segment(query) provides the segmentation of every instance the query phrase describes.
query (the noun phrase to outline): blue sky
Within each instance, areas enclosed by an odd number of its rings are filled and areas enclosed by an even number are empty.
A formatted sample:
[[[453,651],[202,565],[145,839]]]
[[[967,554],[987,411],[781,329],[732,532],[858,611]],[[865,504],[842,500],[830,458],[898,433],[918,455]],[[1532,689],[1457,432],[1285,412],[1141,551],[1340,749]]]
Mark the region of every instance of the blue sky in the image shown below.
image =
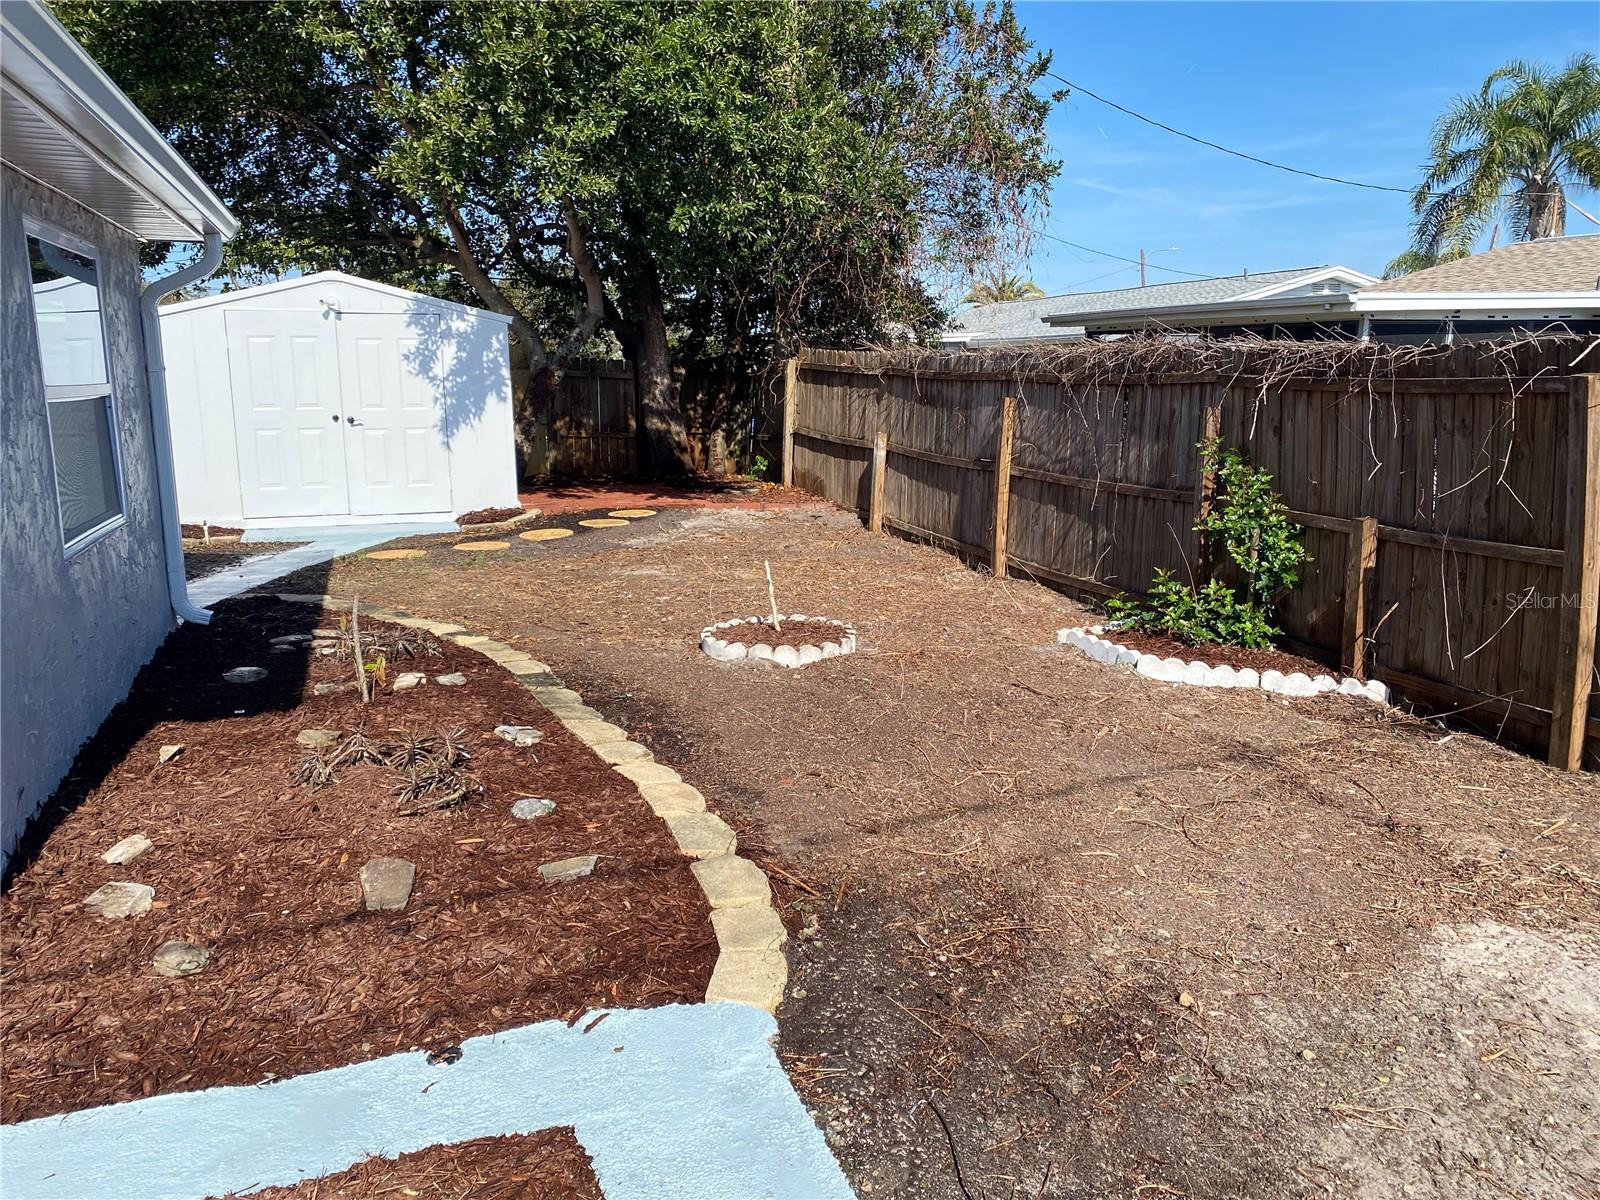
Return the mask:
[[[1453,96],[1479,87],[1489,71],[1515,57],[1560,64],[1583,50],[1600,51],[1600,4],[1586,3],[1018,3],[1018,16],[1039,48],[1054,51],[1054,71],[1113,100],[1201,137],[1310,170],[1405,188],[1417,182],[1432,121]],[[1189,143],[1077,94],[1056,105],[1047,128],[1062,169],[1045,229],[1073,241],[1135,259],[1143,245],[1153,264],[1209,274],[1338,263],[1377,274],[1408,242],[1409,198],[1318,182],[1268,169]],[[1037,238],[1027,270],[1048,292],[1101,290],[1138,284],[1137,268]],[[1600,232],[1569,210],[1568,233]],[[1152,268],[1150,283],[1184,278]],[[1598,216],[1591,196],[1577,199]]]

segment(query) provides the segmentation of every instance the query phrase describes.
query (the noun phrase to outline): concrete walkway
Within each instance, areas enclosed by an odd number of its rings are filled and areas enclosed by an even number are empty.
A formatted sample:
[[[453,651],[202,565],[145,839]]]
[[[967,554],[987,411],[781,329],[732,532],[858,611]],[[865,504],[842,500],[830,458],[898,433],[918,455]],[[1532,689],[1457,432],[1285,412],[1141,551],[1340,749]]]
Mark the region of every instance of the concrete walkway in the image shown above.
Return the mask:
[[[240,543],[247,548],[251,542],[277,542],[302,541],[306,544],[238,564],[190,583],[188,589],[190,601],[203,608],[263,585],[307,566],[328,561],[402,537],[455,532],[458,526],[451,522],[441,523],[258,529],[247,532]]]
[[[479,1138],[572,1125],[608,1200],[851,1200],[853,1194],[813,1120],[795,1094],[772,1046],[777,1021],[765,1012],[739,1003],[716,1003],[610,1012],[597,1024],[593,1013],[570,1026],[554,1020],[468,1040],[456,1064],[431,1066],[419,1051],[264,1084],[164,1095],[0,1128],[0,1194],[12,1200],[193,1200],[322,1177],[374,1155],[384,1157]]]

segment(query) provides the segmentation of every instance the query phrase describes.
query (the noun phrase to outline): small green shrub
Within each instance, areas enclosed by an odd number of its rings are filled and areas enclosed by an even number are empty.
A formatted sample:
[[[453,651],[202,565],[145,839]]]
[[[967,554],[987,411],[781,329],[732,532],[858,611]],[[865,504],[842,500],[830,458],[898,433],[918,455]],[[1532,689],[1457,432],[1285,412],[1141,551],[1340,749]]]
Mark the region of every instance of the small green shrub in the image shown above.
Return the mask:
[[[1210,512],[1196,524],[1195,531],[1222,551],[1243,580],[1242,591],[1214,577],[1198,589],[1175,578],[1170,571],[1158,570],[1147,597],[1118,596],[1106,603],[1109,614],[1126,627],[1164,632],[1188,644],[1208,643],[1270,649],[1282,632],[1272,621],[1276,600],[1299,581],[1299,568],[1307,558],[1299,540],[1301,530],[1272,486],[1272,475],[1254,467],[1238,450],[1224,449],[1216,439],[1199,445],[1204,466],[1215,474],[1218,492]]]
[[[758,480],[763,480],[771,466],[767,456],[757,454],[754,459],[750,471],[751,478]]]
[[[1197,590],[1173,576],[1169,571],[1159,569],[1147,598],[1118,596],[1107,603],[1108,613],[1125,627],[1166,633],[1188,644],[1217,644],[1269,649],[1282,631],[1271,623],[1265,611],[1216,578]]]

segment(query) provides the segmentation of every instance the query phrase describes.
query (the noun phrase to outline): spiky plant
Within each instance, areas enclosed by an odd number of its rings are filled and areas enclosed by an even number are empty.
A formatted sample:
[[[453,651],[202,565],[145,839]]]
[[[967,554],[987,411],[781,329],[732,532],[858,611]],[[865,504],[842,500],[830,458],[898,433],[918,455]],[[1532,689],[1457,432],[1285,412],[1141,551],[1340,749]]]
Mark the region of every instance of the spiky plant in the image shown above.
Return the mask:
[[[962,303],[986,304],[1044,297],[1045,293],[1035,282],[1020,275],[1008,273],[999,268],[994,268],[986,278],[976,281],[962,299]]]
[[[1512,241],[1565,235],[1569,188],[1600,188],[1600,65],[1591,53],[1578,54],[1559,72],[1525,61],[1513,61],[1491,73],[1477,93],[1458,97],[1434,125],[1427,171],[1412,197],[1414,242],[1411,250],[1390,263],[1386,273],[1392,276],[1466,256],[1490,221],[1500,219]]]

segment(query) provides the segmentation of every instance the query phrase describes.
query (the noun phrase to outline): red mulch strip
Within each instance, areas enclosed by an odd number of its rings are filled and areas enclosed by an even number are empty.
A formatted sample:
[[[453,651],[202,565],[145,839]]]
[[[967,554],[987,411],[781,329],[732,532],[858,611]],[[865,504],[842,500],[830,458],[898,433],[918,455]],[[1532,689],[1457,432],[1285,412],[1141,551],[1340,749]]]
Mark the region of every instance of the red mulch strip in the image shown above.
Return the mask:
[[[1256,649],[1206,644],[1190,645],[1170,636],[1143,630],[1106,631],[1105,638],[1143,653],[1150,653],[1163,658],[1177,658],[1185,662],[1201,661],[1210,666],[1229,665],[1239,669],[1252,668],[1260,672],[1275,670],[1287,675],[1300,671],[1313,678],[1320,674],[1338,674],[1333,669],[1314,660],[1274,649]]]
[[[846,636],[846,630],[825,620],[782,621],[776,630],[767,619],[759,623],[746,623],[715,631],[714,635],[726,641],[755,645],[762,644],[771,646],[788,645],[796,647],[807,644],[820,646],[827,641],[838,642]]]
[[[269,652],[268,638],[334,624],[337,618],[309,606],[252,598],[220,606],[212,626],[185,625],[172,635],[89,745],[16,860],[17,875],[0,904],[0,1044],[6,1068],[0,1119],[10,1122],[154,1094],[289,1076],[414,1048],[440,1048],[480,1034],[602,1007],[701,1001],[716,955],[706,902],[674,840],[628,782],[595,757],[502,669],[473,651],[444,642],[441,657],[398,659],[390,671],[464,672],[470,683],[382,693],[365,708],[351,691],[315,698],[313,684],[354,677],[344,656]],[[377,763],[341,769],[339,781],[313,792],[296,781],[305,728],[366,731],[376,741],[463,728],[483,791],[456,809],[400,817],[391,791],[398,773]],[[363,863],[384,855],[416,863],[416,887],[405,911],[365,912],[357,877]],[[78,908],[87,894],[111,880],[142,882],[156,889],[153,911],[124,921],[92,917]],[[169,938],[198,942],[216,953],[203,972],[180,980],[153,972],[152,953]],[[545,885],[539,864],[591,852],[601,856],[593,875],[570,884]],[[126,867],[100,861],[112,843],[140,831],[156,848]],[[491,733],[500,723],[537,726],[546,736],[534,749],[517,749]],[[521,795],[550,797],[558,807],[547,817],[519,821],[509,807]],[[242,664],[267,667],[267,680],[242,686],[221,681],[219,672]],[[157,766],[158,749],[169,742],[186,747],[170,764]]]
[[[537,506],[548,516],[631,507],[659,508],[676,506],[707,507],[727,505],[760,509],[824,504],[816,495],[797,489],[750,481],[708,480],[673,485],[619,481],[545,482],[526,488],[518,496],[524,506]]]
[[[525,510],[521,507],[506,507],[502,508],[487,508],[476,510],[463,514],[455,519],[459,526],[497,523],[510,520],[521,515]]]
[[[186,539],[203,539],[206,535],[206,527],[201,524],[182,523],[180,527],[182,537]],[[213,525],[209,529],[210,536],[214,538],[221,536],[241,536],[244,532],[243,527],[233,527]]]
[[[253,1200],[369,1200],[381,1196],[490,1200],[604,1200],[589,1159],[569,1126],[525,1135],[482,1138],[405,1154],[393,1159],[371,1158],[337,1173],[287,1187],[272,1187],[249,1193]]]

